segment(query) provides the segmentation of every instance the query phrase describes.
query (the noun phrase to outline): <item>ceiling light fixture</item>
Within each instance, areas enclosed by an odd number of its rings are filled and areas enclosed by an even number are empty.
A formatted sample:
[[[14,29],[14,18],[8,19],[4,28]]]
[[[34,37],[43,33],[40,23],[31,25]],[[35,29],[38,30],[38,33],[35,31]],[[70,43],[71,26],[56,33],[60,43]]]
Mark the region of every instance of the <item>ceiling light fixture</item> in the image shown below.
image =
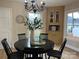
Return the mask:
[[[40,2],[40,4],[38,4],[37,0],[33,0],[29,1],[30,0],[25,0],[25,11],[26,9],[29,13],[31,11],[35,13],[38,12],[43,11],[45,8],[45,2],[43,1]]]

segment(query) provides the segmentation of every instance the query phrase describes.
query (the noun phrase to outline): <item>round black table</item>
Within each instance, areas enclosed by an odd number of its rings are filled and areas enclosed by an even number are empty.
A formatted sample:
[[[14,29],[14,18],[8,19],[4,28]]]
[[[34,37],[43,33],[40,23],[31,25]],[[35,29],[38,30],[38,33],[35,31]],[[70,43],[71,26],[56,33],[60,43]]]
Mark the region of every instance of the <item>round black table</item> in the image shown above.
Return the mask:
[[[32,57],[35,59],[37,59],[39,53],[40,54],[45,53],[49,51],[49,49],[53,48],[54,44],[53,42],[49,40],[48,41],[44,41],[47,43],[40,45],[33,45],[28,43],[30,42],[26,39],[21,39],[23,40],[19,40],[15,42],[14,46],[17,50],[22,51],[27,54],[32,54]]]

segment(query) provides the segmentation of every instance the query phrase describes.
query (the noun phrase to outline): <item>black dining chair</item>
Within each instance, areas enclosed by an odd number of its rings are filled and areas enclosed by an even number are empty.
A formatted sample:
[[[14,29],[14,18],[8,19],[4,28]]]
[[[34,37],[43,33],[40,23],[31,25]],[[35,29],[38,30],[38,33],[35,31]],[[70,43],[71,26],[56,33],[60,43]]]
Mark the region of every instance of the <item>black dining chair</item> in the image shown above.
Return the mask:
[[[62,53],[66,44],[67,40],[66,37],[62,44],[59,50],[52,50],[48,51],[47,56],[48,54],[48,59],[50,59],[51,56],[56,58],[61,59]]]
[[[44,40],[47,41],[48,39],[48,33],[40,33],[40,37],[39,35],[40,40]]]
[[[47,41],[48,39],[48,33],[40,33],[39,39],[41,40],[39,41]],[[47,56],[45,52],[45,58],[46,59],[48,58],[46,56]],[[39,55],[43,57],[43,54]]]
[[[24,33],[20,33],[19,35],[18,33],[18,38],[19,40],[24,39],[26,39],[26,34]]]
[[[20,51],[12,52],[12,51],[7,41],[7,39],[3,39],[1,42],[6,53],[7,57],[7,59],[23,59],[24,55],[24,53]]]

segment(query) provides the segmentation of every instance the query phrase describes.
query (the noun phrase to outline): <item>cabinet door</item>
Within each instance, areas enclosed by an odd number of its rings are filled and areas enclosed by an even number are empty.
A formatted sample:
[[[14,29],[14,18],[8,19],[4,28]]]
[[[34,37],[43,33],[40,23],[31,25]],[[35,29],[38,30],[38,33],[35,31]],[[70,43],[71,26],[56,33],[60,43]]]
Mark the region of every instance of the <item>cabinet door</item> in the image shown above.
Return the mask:
[[[48,16],[48,22],[49,24],[54,22],[54,11],[55,13],[54,8],[48,8],[48,12],[47,10]]]
[[[51,32],[51,30],[48,34],[49,41],[50,40],[51,40],[56,44],[60,44],[61,40],[61,33],[59,32]]]
[[[49,25],[53,23],[54,21],[54,9],[49,7],[47,10],[47,33],[49,30]]]
[[[55,7],[54,11],[55,9],[55,20],[60,24],[64,23],[63,22],[64,16],[64,7],[60,6],[61,7]]]
[[[63,30],[64,26],[63,28],[64,16],[64,7],[60,6],[61,7],[57,6],[59,7],[52,7],[48,8],[48,14],[47,18],[48,16],[47,21],[48,34],[48,38],[53,41],[57,44],[61,43],[63,38]],[[51,21],[52,15],[51,17],[51,13],[53,16],[53,21]],[[53,29],[56,28],[58,30]],[[52,30],[53,30],[53,31],[52,32]]]

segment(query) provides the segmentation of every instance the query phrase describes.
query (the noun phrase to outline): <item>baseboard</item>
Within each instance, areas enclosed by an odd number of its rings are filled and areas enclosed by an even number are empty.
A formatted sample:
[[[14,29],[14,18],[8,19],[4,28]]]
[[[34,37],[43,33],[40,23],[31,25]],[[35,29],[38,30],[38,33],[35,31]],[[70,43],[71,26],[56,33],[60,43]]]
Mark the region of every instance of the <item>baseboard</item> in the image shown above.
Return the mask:
[[[65,46],[78,52],[79,52],[79,48],[76,48],[70,45],[67,45]]]

